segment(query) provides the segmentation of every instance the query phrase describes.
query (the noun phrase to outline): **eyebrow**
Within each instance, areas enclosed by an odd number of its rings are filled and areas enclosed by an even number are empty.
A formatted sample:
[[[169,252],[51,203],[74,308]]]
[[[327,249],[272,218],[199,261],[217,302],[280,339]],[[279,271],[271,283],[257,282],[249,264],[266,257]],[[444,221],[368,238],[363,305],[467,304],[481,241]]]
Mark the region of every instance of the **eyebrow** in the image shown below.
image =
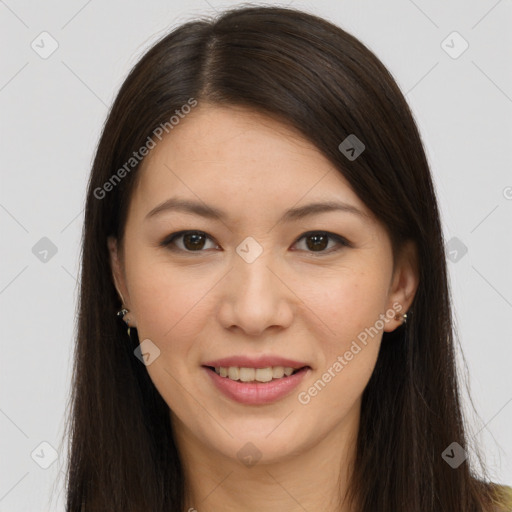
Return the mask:
[[[145,216],[145,220],[151,219],[162,213],[172,211],[178,211],[195,214],[210,219],[217,219],[224,221],[228,218],[228,214],[218,208],[201,203],[186,199],[174,198],[170,198],[155,207]],[[292,208],[285,211],[278,222],[289,222],[302,219],[306,217],[321,213],[337,211],[354,214],[365,220],[369,219],[368,215],[354,206],[347,203],[335,201],[328,201],[324,202],[316,202],[304,206]]]

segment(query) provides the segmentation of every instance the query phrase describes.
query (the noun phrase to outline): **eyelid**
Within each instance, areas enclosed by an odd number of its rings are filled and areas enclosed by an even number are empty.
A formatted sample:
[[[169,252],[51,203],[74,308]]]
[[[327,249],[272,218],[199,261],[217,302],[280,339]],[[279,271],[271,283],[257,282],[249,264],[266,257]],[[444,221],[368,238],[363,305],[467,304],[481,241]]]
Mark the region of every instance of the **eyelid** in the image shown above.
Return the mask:
[[[293,244],[294,246],[303,239],[313,235],[322,235],[326,236],[330,239],[336,241],[340,247],[328,250],[318,251],[304,251],[307,253],[316,256],[328,255],[337,252],[344,247],[348,247],[352,248],[353,244],[344,237],[335,233],[323,230],[310,230],[300,235]],[[159,245],[173,251],[189,254],[205,252],[205,250],[189,251],[178,248],[171,247],[174,241],[175,240],[186,234],[197,234],[202,235],[219,245],[214,238],[205,232],[200,230],[189,229],[175,232],[165,237]]]

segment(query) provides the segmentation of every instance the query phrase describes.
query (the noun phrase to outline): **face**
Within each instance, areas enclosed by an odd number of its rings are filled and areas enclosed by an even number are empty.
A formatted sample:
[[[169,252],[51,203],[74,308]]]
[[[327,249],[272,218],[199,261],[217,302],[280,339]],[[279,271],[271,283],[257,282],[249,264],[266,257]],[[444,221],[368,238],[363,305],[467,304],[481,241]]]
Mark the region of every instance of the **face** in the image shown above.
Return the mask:
[[[385,230],[330,162],[298,133],[273,120],[247,110],[201,104],[147,155],[140,170],[140,181],[132,197],[122,248],[109,238],[114,279],[128,313],[129,325],[136,326],[139,338],[152,354],[146,367],[152,381],[170,409],[171,418],[179,438],[198,443],[214,453],[236,460],[251,441],[263,462],[283,460],[358,424],[361,396],[375,366],[383,331],[392,331],[402,323],[393,317],[406,312],[418,283],[409,256],[397,260],[394,274],[391,242]],[[217,361],[219,367],[243,367],[244,379],[273,379],[269,382],[245,382],[231,380],[204,366]],[[197,203],[209,216],[176,207],[149,213],[170,198]],[[310,204],[330,202],[344,205],[343,209],[303,209]],[[278,367],[304,368],[288,377],[277,378],[284,371]],[[221,359],[241,356],[249,360],[218,363]],[[294,215],[285,213],[291,209],[298,209]],[[257,373],[254,368],[272,368]],[[237,376],[234,368],[228,375]]]

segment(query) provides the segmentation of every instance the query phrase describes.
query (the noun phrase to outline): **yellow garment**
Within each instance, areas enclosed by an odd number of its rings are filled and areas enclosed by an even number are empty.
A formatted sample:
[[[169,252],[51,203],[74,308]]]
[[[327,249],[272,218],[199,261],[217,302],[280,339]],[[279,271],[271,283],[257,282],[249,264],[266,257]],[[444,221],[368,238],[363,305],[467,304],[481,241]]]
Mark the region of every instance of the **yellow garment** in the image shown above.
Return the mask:
[[[492,485],[495,496],[496,507],[496,512],[512,512],[512,487],[498,484],[494,484]]]

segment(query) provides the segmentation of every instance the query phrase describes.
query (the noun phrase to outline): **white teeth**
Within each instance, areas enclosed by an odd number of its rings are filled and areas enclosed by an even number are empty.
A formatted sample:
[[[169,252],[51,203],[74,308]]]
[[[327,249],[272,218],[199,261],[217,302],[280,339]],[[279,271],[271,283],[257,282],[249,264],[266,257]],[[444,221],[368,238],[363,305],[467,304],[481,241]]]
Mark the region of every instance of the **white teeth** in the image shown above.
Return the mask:
[[[229,367],[228,372],[228,377],[233,380],[239,380],[239,376],[240,370],[238,367]]]
[[[284,367],[280,366],[277,366],[273,368],[273,378],[282,378],[284,375]]]
[[[222,377],[226,377],[232,380],[246,382],[251,382],[255,381],[262,382],[269,382],[273,379],[283,378],[285,376],[290,376],[295,370],[294,368],[288,367],[277,366],[275,367],[257,368],[259,369],[242,367],[215,367],[215,372]]]
[[[268,368],[260,369],[256,369],[255,372],[255,380],[259,381],[260,382],[268,382],[272,380],[273,376],[273,372],[272,367],[266,367]]]
[[[254,380],[255,378],[256,370],[253,368],[240,368],[239,373],[239,379],[243,382],[249,382]]]

